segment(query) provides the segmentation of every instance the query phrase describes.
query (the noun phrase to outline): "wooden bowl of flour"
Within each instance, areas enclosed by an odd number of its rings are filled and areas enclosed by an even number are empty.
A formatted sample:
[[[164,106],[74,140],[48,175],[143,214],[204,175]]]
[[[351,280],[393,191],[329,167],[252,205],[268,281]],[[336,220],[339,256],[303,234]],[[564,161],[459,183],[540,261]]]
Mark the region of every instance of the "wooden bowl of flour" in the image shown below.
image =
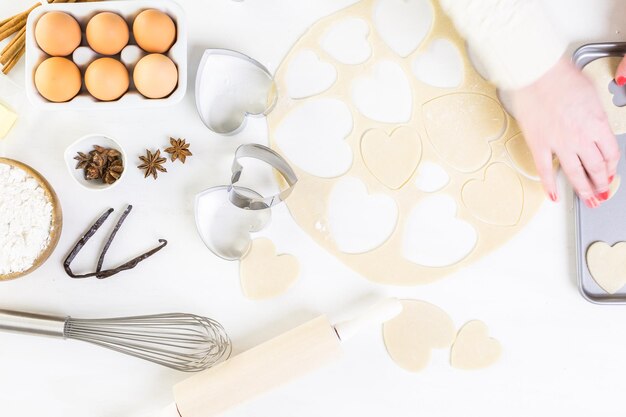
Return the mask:
[[[15,279],[26,275],[34,271],[46,261],[52,253],[58,243],[61,234],[62,226],[62,211],[60,203],[54,190],[45,178],[39,173],[28,165],[15,160],[0,157],[0,163],[18,168],[26,172],[30,177],[34,178],[39,185],[43,189],[46,199],[51,203],[52,209],[52,217],[48,243],[35,260],[30,268],[22,271],[5,274],[0,274],[0,281]]]

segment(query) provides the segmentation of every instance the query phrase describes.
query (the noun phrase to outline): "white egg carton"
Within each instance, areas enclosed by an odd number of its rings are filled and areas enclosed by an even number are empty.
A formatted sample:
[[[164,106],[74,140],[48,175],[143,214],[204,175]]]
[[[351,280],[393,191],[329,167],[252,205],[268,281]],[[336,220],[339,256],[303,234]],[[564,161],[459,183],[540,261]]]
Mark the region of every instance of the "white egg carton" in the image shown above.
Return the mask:
[[[186,93],[187,85],[187,27],[183,9],[172,0],[120,0],[96,2],[45,4],[33,10],[29,15],[26,26],[25,88],[28,99],[34,105],[42,109],[53,110],[69,110],[118,109],[149,108],[169,106],[180,102]],[[98,13],[106,11],[117,13],[125,19],[129,25],[130,37],[129,43],[120,54],[112,56],[124,63],[129,71],[130,81],[129,91],[116,101],[107,102],[98,100],[89,94],[83,82],[79,94],[68,102],[58,103],[51,102],[40,95],[35,86],[34,77],[36,69],[48,56],[37,44],[34,33],[36,23],[42,15],[50,11],[63,11],[73,16],[80,24],[83,36],[81,44],[69,58],[75,62],[80,69],[83,77],[86,68],[94,60],[103,56],[90,49],[86,41],[85,30],[88,20]],[[132,72],[135,65],[147,53],[136,46],[132,30],[132,24],[136,16],[145,9],[157,9],[169,15],[176,23],[177,35],[175,43],[166,54],[178,67],[178,83],[176,89],[167,97],[160,99],[149,99],[143,96],[135,89],[132,77]]]

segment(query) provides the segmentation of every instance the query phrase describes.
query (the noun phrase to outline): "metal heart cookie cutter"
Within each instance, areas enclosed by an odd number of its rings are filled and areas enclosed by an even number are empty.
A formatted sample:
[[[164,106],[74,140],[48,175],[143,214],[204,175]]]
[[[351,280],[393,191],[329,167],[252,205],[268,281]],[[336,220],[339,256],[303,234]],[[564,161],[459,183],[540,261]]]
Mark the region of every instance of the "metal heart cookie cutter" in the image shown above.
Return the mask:
[[[233,135],[244,129],[247,119],[255,117],[265,117],[273,108],[277,100],[276,87],[273,77],[267,68],[253,58],[235,51],[224,49],[207,49],[204,53],[198,68],[195,87],[196,105],[200,118],[207,127],[214,132],[225,135]]]
[[[249,250],[252,242],[250,233],[259,232],[267,226],[271,219],[271,208],[285,200],[289,196],[297,182],[297,176],[287,162],[276,152],[265,146],[257,144],[247,144],[241,146],[236,150],[232,167],[231,184],[213,187],[205,190],[196,195],[195,202],[195,218],[197,230],[208,249],[218,256],[226,260],[238,260],[244,257]],[[240,179],[244,169],[240,160],[244,158],[250,158],[265,162],[279,173],[288,185],[275,195],[265,197],[252,189],[235,185]]]

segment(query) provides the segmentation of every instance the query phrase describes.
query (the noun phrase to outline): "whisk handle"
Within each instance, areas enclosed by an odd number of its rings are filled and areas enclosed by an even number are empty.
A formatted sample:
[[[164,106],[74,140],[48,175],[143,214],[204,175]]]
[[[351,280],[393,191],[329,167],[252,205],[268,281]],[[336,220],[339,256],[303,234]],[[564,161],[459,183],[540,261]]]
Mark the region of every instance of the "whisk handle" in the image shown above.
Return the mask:
[[[64,338],[64,331],[66,318],[44,315],[21,312],[5,310],[0,310],[0,330],[27,334],[47,336]]]

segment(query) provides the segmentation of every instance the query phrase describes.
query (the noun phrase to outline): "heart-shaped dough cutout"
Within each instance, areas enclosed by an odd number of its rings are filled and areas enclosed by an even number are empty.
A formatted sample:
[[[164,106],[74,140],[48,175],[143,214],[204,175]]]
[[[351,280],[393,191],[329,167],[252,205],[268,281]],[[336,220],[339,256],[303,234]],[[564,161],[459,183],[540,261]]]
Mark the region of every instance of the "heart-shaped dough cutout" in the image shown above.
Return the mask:
[[[426,302],[415,300],[402,300],[403,308],[402,312],[394,318],[384,323],[383,328],[384,342],[388,353],[396,364],[406,370],[413,372],[417,372],[425,368],[429,362],[432,349],[440,349],[449,347],[453,342],[455,335],[455,327],[449,316],[441,309]]]
[[[442,190],[450,181],[450,177],[444,168],[440,165],[430,161],[422,161],[418,168],[415,183],[416,187],[421,191],[430,193]]]
[[[424,104],[423,109],[423,120],[429,138],[434,147],[443,160],[454,168],[462,172],[474,172],[484,166],[489,160],[491,153],[489,142],[499,139],[505,131],[507,120],[506,116],[500,104],[495,100],[485,95],[470,93],[454,93],[434,99]]]
[[[403,126],[397,128],[389,136],[383,129],[374,129],[366,131],[361,140],[361,153],[367,168],[381,183],[391,189],[398,189],[410,179],[418,165],[421,158],[422,147],[419,133],[413,128]]]
[[[233,51],[210,49],[205,52],[198,68],[196,83],[196,105],[201,119],[205,125],[215,132],[223,134],[232,134],[240,130],[244,125],[247,117],[264,115],[271,110],[276,101],[275,86],[272,76],[265,67],[247,56]]]
[[[504,163],[494,163],[486,168],[484,180],[471,180],[462,187],[462,198],[464,203],[475,217],[483,222],[499,226],[511,226],[518,223],[523,210],[524,196],[522,183],[516,173]]]
[[[430,267],[441,267],[455,264],[469,255],[477,243],[477,234],[475,229],[468,223],[456,217],[457,206],[454,199],[447,195],[434,195],[423,199],[411,212],[407,220],[403,244],[403,254],[406,259],[419,265]]]
[[[459,51],[456,46],[446,39],[436,39],[431,42],[427,50],[417,55],[412,64],[412,70],[417,79],[432,86],[442,88],[457,88],[462,84],[464,76],[464,69],[463,60]]]
[[[240,280],[243,293],[247,298],[254,300],[261,300],[275,297],[284,293],[294,284],[298,277],[299,271],[299,262],[294,256],[287,254],[283,254],[277,255],[273,242],[264,238],[254,239],[249,251],[240,263]]]
[[[408,122],[411,116],[413,101],[411,88],[408,80],[403,70],[397,63],[390,61],[381,61],[374,66],[371,76],[359,77],[352,82],[352,100],[360,113],[373,120],[386,123],[403,123]]]
[[[384,243],[393,232],[396,226],[398,211],[395,201],[388,196],[380,194],[370,195],[364,183],[356,178],[347,177],[340,179],[333,188],[329,198],[328,215],[330,230],[333,238],[340,251],[353,254],[366,252],[374,249]]]
[[[378,0],[374,8],[373,19],[374,25],[384,42],[395,52],[402,57],[406,57],[418,48],[429,32],[433,22],[433,9],[430,0]]]
[[[610,86],[614,79],[617,68],[623,57],[606,57],[594,60],[585,66],[582,71],[590,78],[595,86],[614,133],[618,135],[626,132],[626,107],[619,107],[614,104],[613,99],[613,95],[610,90]]]
[[[336,80],[337,74],[335,67],[331,64],[320,60],[316,53],[310,50],[303,50],[291,60],[285,78],[288,94],[292,99],[301,99],[319,94],[330,88]]]
[[[626,242],[619,242],[612,246],[604,242],[599,241],[591,244],[587,250],[586,257],[587,265],[590,273],[595,282],[605,291],[610,294],[614,294],[626,285]]]
[[[452,367],[459,369],[472,370],[485,368],[492,365],[500,358],[502,349],[500,344],[496,339],[489,337],[488,328],[483,322],[477,320],[473,320],[461,327],[451,348],[450,361]]]
[[[290,112],[277,128],[275,136],[277,144],[291,162],[308,173],[320,177],[329,178],[341,175],[348,171],[352,163],[352,150],[345,140],[352,130],[353,126],[352,114],[346,104],[336,99],[324,98],[304,103]]]
[[[322,49],[339,62],[344,64],[353,65],[360,64],[364,62],[371,56],[372,50],[368,40],[369,30],[369,25],[363,19],[355,18],[348,18],[334,24],[325,34],[320,42]]]

